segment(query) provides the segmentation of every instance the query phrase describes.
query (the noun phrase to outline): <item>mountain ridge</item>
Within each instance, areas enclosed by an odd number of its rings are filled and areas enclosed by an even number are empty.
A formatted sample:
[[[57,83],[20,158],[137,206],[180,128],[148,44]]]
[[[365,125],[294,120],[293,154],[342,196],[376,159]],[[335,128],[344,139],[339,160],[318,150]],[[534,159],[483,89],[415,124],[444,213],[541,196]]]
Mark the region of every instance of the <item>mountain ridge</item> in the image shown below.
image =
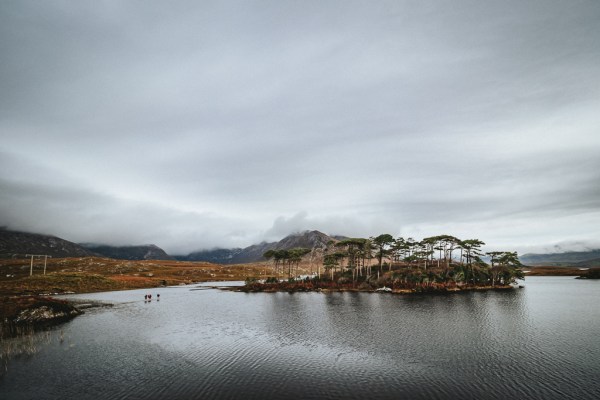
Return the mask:
[[[269,250],[289,249],[294,247],[317,248],[325,248],[330,241],[336,242],[345,238],[344,236],[331,236],[316,230],[309,230],[290,234],[279,241],[273,242],[263,242],[243,248],[217,248],[192,252],[186,255],[170,255],[155,244],[147,245],[113,246],[87,243],[79,244],[51,235],[8,230],[0,228],[0,257],[23,257],[27,254],[34,254],[47,255],[54,257],[104,257],[128,260],[164,260],[203,261],[221,264],[239,264],[264,261],[263,254]],[[529,266],[568,266],[584,268],[596,267],[600,266],[600,249],[585,251],[576,251],[557,253],[527,253],[519,257],[522,263]]]
[[[528,253],[520,256],[520,260],[524,265],[539,266],[575,266],[584,267],[597,266],[600,262],[600,249],[594,249],[596,250],[573,252],[551,253]]]
[[[46,255],[54,257],[89,257],[98,256],[100,255],[75,243],[55,236],[42,234],[8,230],[2,229],[0,232],[0,255],[4,257],[11,257],[24,256],[27,254]]]
[[[84,243],[81,246],[93,252],[109,258],[125,260],[175,260],[175,258],[169,255],[161,248],[153,244],[145,245],[119,246],[99,245]]]
[[[205,261],[223,264],[237,264],[264,261],[263,255],[266,251],[271,250],[289,249],[297,247],[314,248],[325,248],[330,241],[336,242],[340,240],[316,230],[308,230],[302,232],[294,233],[289,235],[277,242],[263,242],[243,248],[226,249],[220,248],[209,250],[204,250],[193,252],[186,256],[178,256],[177,259],[188,261]]]

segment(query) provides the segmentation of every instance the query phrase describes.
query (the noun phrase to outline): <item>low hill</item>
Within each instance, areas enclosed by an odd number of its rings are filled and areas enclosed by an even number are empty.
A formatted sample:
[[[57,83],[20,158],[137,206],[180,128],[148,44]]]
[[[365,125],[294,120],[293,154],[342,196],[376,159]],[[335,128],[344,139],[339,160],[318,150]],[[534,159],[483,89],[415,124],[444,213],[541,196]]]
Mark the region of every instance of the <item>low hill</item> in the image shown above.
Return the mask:
[[[121,246],[95,245],[91,244],[82,244],[82,246],[98,254],[109,258],[125,260],[174,260],[175,258],[169,255],[161,248],[155,245]]]
[[[598,258],[596,259],[588,260],[580,262],[579,262],[574,266],[580,267],[591,268],[600,267],[600,258]]]
[[[599,265],[600,259],[600,249],[581,252],[571,252],[542,254],[527,254],[520,256],[520,260],[523,264],[533,266],[567,266],[590,267]]]
[[[180,260],[193,261],[205,261],[223,264],[237,264],[264,261],[263,254],[269,250],[289,249],[293,248],[302,247],[311,249],[316,248],[325,248],[330,241],[337,242],[338,240],[321,232],[314,230],[289,235],[278,242],[265,242],[247,247],[242,249],[238,248],[232,249],[220,249],[206,250],[194,252],[186,256],[176,257]]]
[[[219,264],[232,264],[231,260],[238,254],[244,250],[241,248],[226,249],[222,248],[217,248],[210,250],[204,250],[193,252],[187,255],[181,255],[175,256],[176,259],[182,261],[204,261]]]
[[[7,230],[0,230],[0,257],[5,258],[22,257],[26,254],[46,255],[54,257],[83,257],[98,256],[93,251],[85,248],[77,244],[54,236]]]

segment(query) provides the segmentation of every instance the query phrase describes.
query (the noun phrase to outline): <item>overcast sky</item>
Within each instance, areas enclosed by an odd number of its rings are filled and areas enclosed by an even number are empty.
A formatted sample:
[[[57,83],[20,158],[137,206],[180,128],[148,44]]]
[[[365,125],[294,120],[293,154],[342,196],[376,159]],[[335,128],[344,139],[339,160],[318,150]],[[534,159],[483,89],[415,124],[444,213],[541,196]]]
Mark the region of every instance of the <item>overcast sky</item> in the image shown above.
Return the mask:
[[[173,255],[203,248],[245,246],[265,240],[277,240],[294,231],[317,229],[326,233],[365,237],[382,233],[417,238],[439,234],[484,240],[490,249],[530,251],[600,247],[600,2],[596,1],[303,1],[0,1],[0,225],[13,229],[53,234],[72,241],[126,245],[154,243]]]

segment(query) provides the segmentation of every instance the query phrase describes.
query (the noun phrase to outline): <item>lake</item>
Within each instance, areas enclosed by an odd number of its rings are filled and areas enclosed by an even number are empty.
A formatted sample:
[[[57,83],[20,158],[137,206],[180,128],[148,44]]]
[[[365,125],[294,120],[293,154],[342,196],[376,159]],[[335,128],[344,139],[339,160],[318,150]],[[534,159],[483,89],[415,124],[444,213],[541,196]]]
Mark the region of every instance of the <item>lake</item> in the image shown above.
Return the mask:
[[[193,398],[254,399],[455,399],[600,399],[600,281],[575,280],[569,277],[528,277],[524,289],[434,295],[400,295],[365,293],[239,293],[206,288],[202,285],[79,295],[69,297],[112,302],[114,307],[88,310],[84,315],[39,336],[37,353],[10,358],[0,378],[0,399],[181,399]],[[153,292],[153,301],[144,303],[144,294]]]

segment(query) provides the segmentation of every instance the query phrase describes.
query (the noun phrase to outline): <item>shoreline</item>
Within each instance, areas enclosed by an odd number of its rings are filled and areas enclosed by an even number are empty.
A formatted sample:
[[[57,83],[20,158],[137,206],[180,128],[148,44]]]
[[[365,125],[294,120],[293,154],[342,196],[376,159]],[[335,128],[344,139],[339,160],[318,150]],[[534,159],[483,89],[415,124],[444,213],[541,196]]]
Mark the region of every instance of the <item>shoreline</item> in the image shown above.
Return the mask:
[[[86,309],[100,307],[109,307],[113,304],[61,299],[57,296],[68,294],[80,294],[113,291],[121,291],[151,288],[147,286],[140,287],[135,284],[129,287],[103,288],[81,287],[82,291],[50,291],[46,290],[36,293],[17,291],[0,294],[0,338],[10,337],[14,336],[14,332],[27,332],[40,330],[66,322],[84,313]],[[515,289],[523,286],[505,285],[488,286],[395,288],[363,288],[347,286],[335,287],[312,287],[301,282],[290,284],[284,281],[277,284],[264,284],[256,282],[245,286],[227,286],[228,282],[240,281],[236,280],[205,280],[183,283],[178,286],[188,286],[200,284],[214,283],[211,288],[222,290],[247,293],[274,293],[278,292],[299,293],[304,292],[333,293],[338,292],[387,293],[397,295],[437,295],[483,291],[505,291]],[[166,287],[158,284],[151,287]]]
[[[249,285],[238,287],[222,288],[222,290],[249,293],[271,293],[286,292],[291,293],[310,292],[325,293],[346,292],[379,293],[387,293],[397,295],[420,295],[443,294],[448,294],[481,291],[506,291],[524,287],[521,285],[516,286],[510,285],[482,286],[452,287],[429,287],[407,288],[390,288],[385,286],[379,289],[351,287],[311,287],[302,283],[290,284],[287,283],[273,284],[254,283]]]
[[[0,299],[0,339],[29,335],[34,332],[60,324],[71,320],[77,316],[84,313],[83,308],[79,308],[75,302],[57,299],[52,297],[44,296],[22,296],[7,296]]]

